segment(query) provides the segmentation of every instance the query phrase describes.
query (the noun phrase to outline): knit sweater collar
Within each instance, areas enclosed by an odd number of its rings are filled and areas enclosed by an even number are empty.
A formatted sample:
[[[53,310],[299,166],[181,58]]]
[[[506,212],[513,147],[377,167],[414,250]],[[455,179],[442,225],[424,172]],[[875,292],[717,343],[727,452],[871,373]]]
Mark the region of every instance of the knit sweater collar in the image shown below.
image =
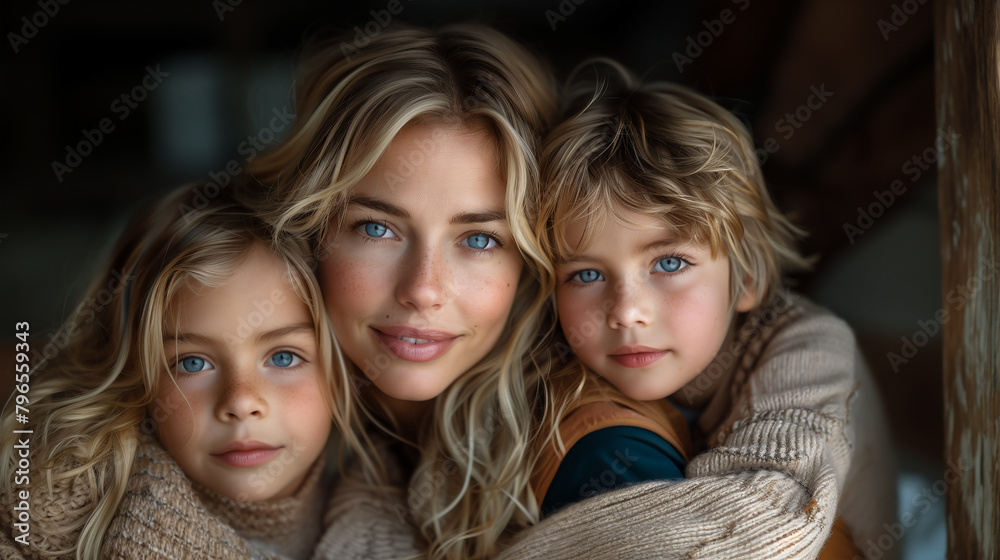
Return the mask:
[[[322,519],[329,486],[322,476],[326,459],[321,455],[313,465],[297,491],[288,497],[260,502],[241,502],[222,495],[197,483],[192,484],[208,511],[222,519],[242,537],[289,558],[308,558],[320,538],[323,528]]]

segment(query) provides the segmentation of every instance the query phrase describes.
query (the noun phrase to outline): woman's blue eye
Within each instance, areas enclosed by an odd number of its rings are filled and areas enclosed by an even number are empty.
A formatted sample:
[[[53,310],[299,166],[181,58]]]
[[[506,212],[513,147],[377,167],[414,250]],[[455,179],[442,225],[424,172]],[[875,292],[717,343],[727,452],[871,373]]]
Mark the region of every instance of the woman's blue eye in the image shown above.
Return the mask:
[[[288,351],[281,351],[276,353],[269,359],[269,363],[281,368],[286,368],[301,364],[301,358],[292,352]]]
[[[582,283],[586,284],[605,279],[598,271],[591,269],[587,269],[579,272],[575,274],[573,278]]]
[[[480,250],[486,250],[494,248],[498,245],[496,239],[486,234],[474,234],[465,239],[467,246],[473,249]]]
[[[385,225],[373,222],[369,222],[364,225],[365,233],[371,237],[377,238],[381,238],[386,236],[389,231]]]
[[[185,373],[194,373],[202,371],[208,368],[209,365],[207,361],[202,358],[196,357],[187,357],[182,359],[178,362],[178,366],[181,371]]]
[[[658,261],[654,267],[654,270],[660,272],[676,272],[683,268],[687,265],[684,260],[678,257],[667,257]]]

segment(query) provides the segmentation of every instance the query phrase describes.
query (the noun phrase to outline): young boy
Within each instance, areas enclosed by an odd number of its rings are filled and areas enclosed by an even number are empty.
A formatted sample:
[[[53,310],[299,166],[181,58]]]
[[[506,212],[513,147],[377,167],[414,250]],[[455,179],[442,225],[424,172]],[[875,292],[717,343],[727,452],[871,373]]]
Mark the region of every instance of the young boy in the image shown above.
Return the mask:
[[[883,437],[877,396],[867,377],[850,329],[841,321],[782,290],[783,274],[809,267],[794,246],[800,232],[777,209],[767,193],[748,132],[734,116],[699,94],[671,84],[636,85],[621,67],[608,62],[609,73],[596,81],[574,84],[565,120],[548,137],[543,153],[542,191],[537,224],[555,271],[555,300],[564,341],[576,356],[549,380],[553,428],[563,445],[547,444],[541,449],[532,481],[544,514],[608,489],[647,480],[681,478],[689,454],[684,422],[665,399],[682,408],[692,428],[695,457],[687,467],[690,502],[656,507],[707,511],[726,503],[726,493],[737,492],[744,501],[735,499],[717,513],[738,526],[742,518],[765,519],[776,506],[773,484],[754,495],[752,473],[782,473],[800,484],[801,497],[788,492],[790,517],[782,523],[757,522],[746,536],[691,544],[703,552],[713,546],[729,557],[774,553],[776,544],[818,553],[830,536],[822,557],[852,557],[855,542],[863,546],[891,516],[891,480],[876,439]],[[718,490],[700,495],[706,484]],[[791,526],[796,537],[788,544]]]

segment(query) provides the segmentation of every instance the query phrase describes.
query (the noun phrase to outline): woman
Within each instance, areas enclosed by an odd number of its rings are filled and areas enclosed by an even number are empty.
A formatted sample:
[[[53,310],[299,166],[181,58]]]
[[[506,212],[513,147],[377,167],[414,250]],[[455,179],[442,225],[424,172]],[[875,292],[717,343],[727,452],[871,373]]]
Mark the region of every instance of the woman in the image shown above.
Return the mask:
[[[242,196],[272,224],[277,234],[310,239],[315,246],[324,298],[338,339],[354,367],[337,386],[346,448],[358,457],[368,484],[387,485],[386,467],[374,452],[368,424],[406,444],[403,460],[414,468],[407,509],[427,542],[431,558],[477,558],[491,556],[504,529],[522,527],[537,520],[539,510],[528,488],[529,467],[524,464],[533,402],[525,393],[544,297],[537,280],[542,260],[528,225],[529,192],[537,181],[536,142],[554,107],[550,75],[522,46],[496,31],[482,26],[462,25],[431,31],[396,26],[376,37],[362,50],[346,58],[332,42],[310,60],[297,90],[297,126],[280,148],[252,162]]]

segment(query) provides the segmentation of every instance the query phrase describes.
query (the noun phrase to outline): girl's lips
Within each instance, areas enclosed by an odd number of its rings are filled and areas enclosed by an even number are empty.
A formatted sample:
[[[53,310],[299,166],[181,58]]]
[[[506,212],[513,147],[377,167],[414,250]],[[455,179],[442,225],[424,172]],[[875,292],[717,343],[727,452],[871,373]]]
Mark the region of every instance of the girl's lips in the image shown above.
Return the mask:
[[[442,331],[413,329],[408,327],[371,327],[372,331],[381,344],[393,355],[404,360],[414,362],[425,362],[433,360],[444,354],[458,337],[454,334]]]
[[[246,443],[236,442],[225,447],[222,451],[210,454],[215,458],[229,466],[234,467],[252,467],[265,463],[282,451],[282,447],[274,447],[256,442],[252,442]]]
[[[617,354],[611,354],[611,359],[626,367],[636,368],[645,367],[655,362],[668,354],[666,350],[650,350],[648,351],[632,352]]]

